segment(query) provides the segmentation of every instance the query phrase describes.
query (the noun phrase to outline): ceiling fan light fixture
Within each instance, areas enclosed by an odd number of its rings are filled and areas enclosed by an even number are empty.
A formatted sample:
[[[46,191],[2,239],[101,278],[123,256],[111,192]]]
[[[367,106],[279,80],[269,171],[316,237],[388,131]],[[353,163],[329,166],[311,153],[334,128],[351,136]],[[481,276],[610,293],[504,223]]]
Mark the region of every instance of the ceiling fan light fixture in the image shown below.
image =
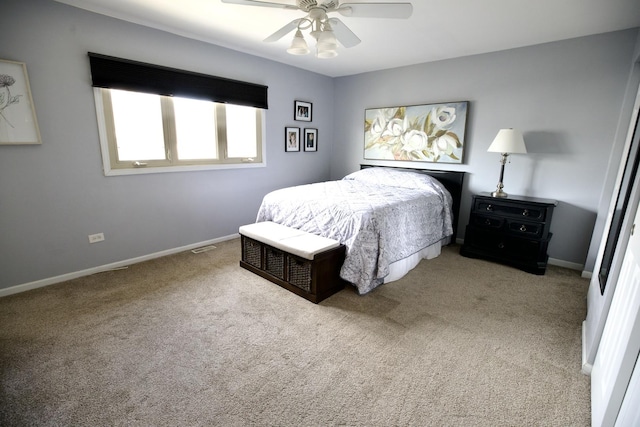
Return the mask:
[[[309,53],[310,51],[301,31],[298,29],[292,41],[291,46],[287,50],[288,54],[299,55],[304,55]]]
[[[303,55],[311,52],[300,30],[310,31],[310,36],[316,40],[316,57],[321,58],[331,58],[338,55],[338,39],[342,47],[349,48],[358,45],[361,41],[340,19],[333,17],[329,19],[329,13],[339,13],[345,16],[357,18],[383,18],[406,19],[412,15],[413,7],[410,2],[372,2],[342,3],[342,0],[296,0],[294,5],[292,0],[220,0],[225,3],[287,9],[305,12],[306,16],[295,19],[287,24],[265,39],[264,42],[273,42],[277,41],[297,28],[296,34],[287,52],[296,55]],[[332,26],[336,27],[337,33],[333,32]]]

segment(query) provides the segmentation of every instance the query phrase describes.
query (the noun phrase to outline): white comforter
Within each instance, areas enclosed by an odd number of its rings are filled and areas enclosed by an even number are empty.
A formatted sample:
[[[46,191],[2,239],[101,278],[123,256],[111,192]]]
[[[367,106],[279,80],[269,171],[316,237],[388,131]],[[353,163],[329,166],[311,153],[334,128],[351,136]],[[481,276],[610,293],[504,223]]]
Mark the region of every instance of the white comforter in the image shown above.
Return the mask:
[[[453,233],[452,225],[451,196],[438,181],[433,180],[433,185],[419,185],[421,189],[384,185],[374,182],[351,180],[347,177],[342,180],[297,186],[274,191],[265,196],[257,216],[257,221],[271,221],[337,240],[346,245],[347,249],[346,259],[341,270],[341,277],[356,286],[360,294],[366,293],[382,283],[389,270],[389,265],[449,236]]]

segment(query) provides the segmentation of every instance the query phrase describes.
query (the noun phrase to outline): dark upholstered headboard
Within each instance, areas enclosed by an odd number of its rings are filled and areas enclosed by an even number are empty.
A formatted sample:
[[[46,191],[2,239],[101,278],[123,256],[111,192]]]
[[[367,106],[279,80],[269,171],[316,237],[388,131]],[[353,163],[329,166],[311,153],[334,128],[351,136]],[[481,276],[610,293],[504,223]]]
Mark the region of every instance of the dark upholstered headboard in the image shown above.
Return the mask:
[[[457,235],[457,225],[459,217],[463,180],[466,172],[422,169],[404,168],[376,165],[370,165],[360,164],[361,169],[373,167],[384,167],[413,172],[426,174],[433,177],[442,183],[452,196],[453,201],[453,205],[452,207],[454,216],[453,227],[454,231],[453,236],[452,243],[455,243],[455,239]]]

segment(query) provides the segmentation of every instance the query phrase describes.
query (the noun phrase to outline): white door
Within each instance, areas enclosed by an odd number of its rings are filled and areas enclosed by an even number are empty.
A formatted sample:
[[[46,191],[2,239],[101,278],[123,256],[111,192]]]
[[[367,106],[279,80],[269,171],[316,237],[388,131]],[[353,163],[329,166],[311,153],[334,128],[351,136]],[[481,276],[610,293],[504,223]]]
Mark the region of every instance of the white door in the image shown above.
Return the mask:
[[[622,264],[620,272],[593,368],[591,381],[592,427],[607,426],[614,426],[640,350],[640,209],[636,208],[634,224]]]
[[[640,401],[640,366],[637,360],[629,385],[626,391],[622,405],[616,421],[616,427],[640,426],[640,405],[638,404]]]

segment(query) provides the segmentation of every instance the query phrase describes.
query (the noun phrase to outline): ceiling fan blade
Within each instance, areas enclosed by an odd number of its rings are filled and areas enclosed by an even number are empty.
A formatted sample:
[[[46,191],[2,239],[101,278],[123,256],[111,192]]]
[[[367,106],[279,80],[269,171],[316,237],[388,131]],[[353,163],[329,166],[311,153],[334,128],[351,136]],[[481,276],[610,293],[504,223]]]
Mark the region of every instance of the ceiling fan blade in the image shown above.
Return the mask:
[[[297,27],[301,19],[296,19],[287,24],[277,31],[263,40],[265,42],[274,42],[280,39]]]
[[[331,18],[329,21],[334,33],[336,38],[345,48],[349,48],[355,46],[361,42],[361,40],[341,21],[337,18]]]
[[[267,1],[257,0],[221,0],[222,3],[242,5],[255,6],[268,7],[298,10],[297,6],[285,3]]]
[[[412,15],[413,7],[411,3],[344,3],[336,10],[344,16],[353,17],[378,18],[384,18],[407,19]]]

